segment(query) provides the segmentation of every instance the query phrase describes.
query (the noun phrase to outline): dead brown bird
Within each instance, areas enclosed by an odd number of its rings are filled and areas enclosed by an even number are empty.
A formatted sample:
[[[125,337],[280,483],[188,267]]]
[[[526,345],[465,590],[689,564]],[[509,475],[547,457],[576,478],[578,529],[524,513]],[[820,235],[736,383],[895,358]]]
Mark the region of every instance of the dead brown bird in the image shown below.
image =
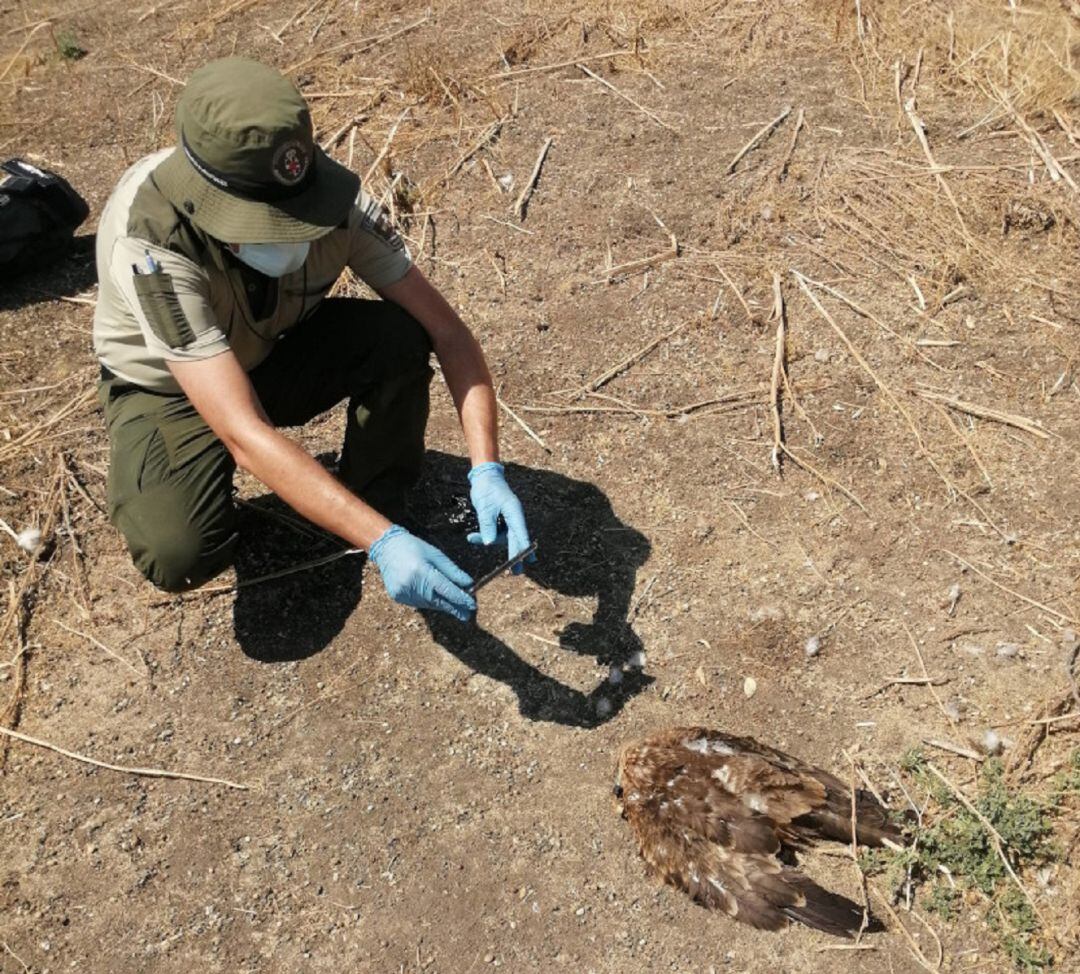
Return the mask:
[[[651,873],[688,893],[697,902],[758,928],[780,930],[790,919],[834,935],[851,937],[864,924],[861,905],[822,888],[794,867],[794,853],[822,838],[851,843],[851,790],[835,776],[755,741],[699,727],[672,729],[625,747],[621,752],[615,793]],[[872,795],[856,790],[857,842],[869,846],[901,842],[901,832],[888,820],[886,810]],[[871,918],[867,930],[882,929]]]

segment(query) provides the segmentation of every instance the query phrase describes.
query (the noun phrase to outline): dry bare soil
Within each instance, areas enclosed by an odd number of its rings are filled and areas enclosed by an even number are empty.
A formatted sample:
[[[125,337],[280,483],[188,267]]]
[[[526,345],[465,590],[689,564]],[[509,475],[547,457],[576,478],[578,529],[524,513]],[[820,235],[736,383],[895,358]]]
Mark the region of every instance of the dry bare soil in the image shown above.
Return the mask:
[[[1077,20],[1057,4],[748,3],[400,3],[3,0],[0,37],[0,150],[64,172],[94,207],[80,243],[65,261],[0,290],[0,516],[16,530],[36,523],[46,539],[35,557],[0,536],[7,604],[0,629],[2,725],[105,763],[183,771],[249,787],[105,771],[17,739],[0,743],[0,971],[419,971],[990,972],[1009,970],[971,893],[954,924],[905,908],[854,951],[804,929],[762,934],[709,914],[647,879],[610,796],[619,745],[656,728],[694,722],[751,735],[848,776],[852,760],[899,805],[899,756],[928,737],[967,747],[997,727],[1015,786],[1035,793],[1076,745],[1076,720],[1031,724],[1071,706],[1060,640],[1080,616],[1078,193]],[[462,311],[484,343],[504,403],[502,444],[542,554],[526,579],[502,579],[484,590],[476,629],[424,617],[392,603],[357,557],[269,581],[261,578],[341,549],[241,479],[245,538],[237,572],[181,599],[149,590],[102,513],[108,450],[94,396],[92,227],[126,165],[171,141],[171,112],[183,78],[207,59],[236,51],[285,68],[310,97],[319,137],[390,204],[417,260]],[[448,395],[436,379],[429,470],[416,507],[429,535],[474,571],[490,565],[467,550],[466,466]],[[1057,819],[1065,863],[1021,879],[1039,906],[1059,971],[1078,970],[1077,808]],[[837,849],[810,857],[809,871],[858,897],[854,866]],[[333,454],[343,423],[336,413],[296,434],[315,454]],[[974,762],[934,750],[958,788],[971,790]],[[522,219],[513,210],[547,139],[552,142]],[[784,303],[786,375],[775,371],[779,294]],[[776,378],[785,443],[774,470]],[[642,650],[645,670],[608,679]],[[783,119],[732,166],[739,151],[790,107]]]

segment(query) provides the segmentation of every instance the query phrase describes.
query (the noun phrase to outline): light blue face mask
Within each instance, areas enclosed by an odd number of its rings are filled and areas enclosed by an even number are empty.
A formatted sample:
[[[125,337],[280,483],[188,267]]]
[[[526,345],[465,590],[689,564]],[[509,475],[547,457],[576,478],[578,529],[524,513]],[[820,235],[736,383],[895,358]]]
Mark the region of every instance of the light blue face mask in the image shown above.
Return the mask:
[[[235,252],[238,259],[255,270],[271,278],[279,278],[296,271],[302,267],[310,251],[310,241],[293,243],[243,243],[236,246]]]

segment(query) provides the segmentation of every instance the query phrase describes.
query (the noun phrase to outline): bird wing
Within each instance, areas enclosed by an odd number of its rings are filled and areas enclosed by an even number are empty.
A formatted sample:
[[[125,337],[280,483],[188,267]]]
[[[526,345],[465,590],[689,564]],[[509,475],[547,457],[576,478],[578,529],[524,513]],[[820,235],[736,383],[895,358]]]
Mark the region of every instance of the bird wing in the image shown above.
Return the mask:
[[[752,809],[766,814],[782,827],[785,841],[805,841],[821,837],[847,842],[851,841],[851,788],[835,776],[749,738],[729,736],[702,728],[685,728],[672,741],[708,766],[708,774]],[[856,788],[856,819],[859,843],[880,846],[884,840],[902,841],[901,831],[889,820],[887,810],[868,792]]]
[[[662,773],[657,778],[658,787],[640,805],[646,816],[672,830],[698,835],[710,842],[740,852],[772,855],[779,851],[782,838],[775,822],[771,817],[747,806],[740,797],[726,789],[714,778],[698,773],[693,766],[682,765],[672,768],[658,768]]]
[[[766,815],[779,825],[786,826],[795,819],[810,813],[826,801],[826,786],[813,774],[811,769],[782,754],[763,747],[750,739],[732,737],[700,728],[690,728],[677,744],[686,752],[687,775],[708,779],[717,788],[738,799],[748,810]]]

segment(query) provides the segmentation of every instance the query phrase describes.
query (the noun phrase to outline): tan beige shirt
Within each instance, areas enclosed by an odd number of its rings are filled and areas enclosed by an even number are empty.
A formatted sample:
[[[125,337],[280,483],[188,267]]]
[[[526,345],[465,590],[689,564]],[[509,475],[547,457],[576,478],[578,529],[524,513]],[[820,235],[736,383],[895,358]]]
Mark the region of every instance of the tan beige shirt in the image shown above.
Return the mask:
[[[253,314],[243,280],[252,277],[217,243],[197,233],[155,188],[151,172],[172,150],[165,150],[142,159],[125,172],[109,200],[100,220],[96,241],[99,293],[94,319],[93,342],[98,359],[119,378],[155,392],[180,392],[166,362],[209,358],[230,349],[248,372],[268,356],[278,338],[310,316],[348,266],[373,289],[399,281],[411,267],[410,255],[379,206],[362,191],[344,224],[313,243],[303,268],[278,280],[276,297],[258,319]],[[151,260],[159,271],[150,272]]]

